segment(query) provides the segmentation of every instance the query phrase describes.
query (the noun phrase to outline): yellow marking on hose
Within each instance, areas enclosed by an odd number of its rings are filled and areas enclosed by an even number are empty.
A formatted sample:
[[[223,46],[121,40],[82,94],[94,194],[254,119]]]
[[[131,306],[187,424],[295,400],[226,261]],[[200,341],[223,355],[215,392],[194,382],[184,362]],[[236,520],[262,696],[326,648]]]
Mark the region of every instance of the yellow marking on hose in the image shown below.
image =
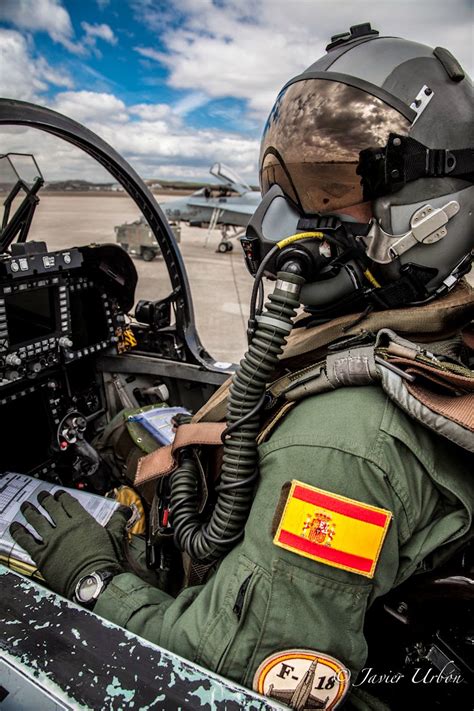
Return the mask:
[[[371,284],[376,288],[381,288],[381,286],[379,283],[368,269],[364,271],[364,275]]]
[[[325,235],[321,232],[300,232],[285,238],[277,243],[278,248],[281,249],[294,242],[298,241],[302,239],[312,238],[323,239]]]

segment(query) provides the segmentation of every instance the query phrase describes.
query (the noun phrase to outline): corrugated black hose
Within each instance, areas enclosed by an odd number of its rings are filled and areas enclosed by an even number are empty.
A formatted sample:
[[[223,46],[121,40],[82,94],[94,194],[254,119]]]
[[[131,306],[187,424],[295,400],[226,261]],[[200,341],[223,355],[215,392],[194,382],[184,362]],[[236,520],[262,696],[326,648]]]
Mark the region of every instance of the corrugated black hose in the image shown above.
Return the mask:
[[[208,521],[204,521],[198,511],[199,504],[198,487],[199,477],[194,455],[184,451],[180,465],[170,478],[170,507],[175,543],[193,559],[209,562],[219,559],[242,537],[245,524],[251,507],[258,468],[257,436],[260,428],[260,411],[265,399],[266,385],[270,382],[287,338],[292,328],[292,321],[300,304],[299,295],[304,279],[300,276],[287,272],[279,272],[274,290],[265,306],[263,314],[259,316],[257,326],[247,352],[241,361],[231,384],[227,409],[227,428],[223,435],[224,447],[223,461],[215,506]]]

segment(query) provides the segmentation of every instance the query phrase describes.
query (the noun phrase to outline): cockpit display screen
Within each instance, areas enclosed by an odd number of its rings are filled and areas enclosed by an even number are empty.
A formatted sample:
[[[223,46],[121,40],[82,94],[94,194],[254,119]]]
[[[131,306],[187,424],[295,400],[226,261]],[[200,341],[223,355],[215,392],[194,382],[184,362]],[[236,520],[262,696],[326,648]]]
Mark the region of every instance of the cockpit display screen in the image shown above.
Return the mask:
[[[2,455],[0,465],[0,471],[12,471],[20,473],[27,473],[45,463],[51,456],[50,444],[51,438],[50,426],[47,403],[43,393],[39,389],[34,392],[18,398],[2,406]]]
[[[57,314],[56,310],[57,294],[57,287],[52,286],[15,292],[11,294],[5,294],[5,303],[9,342],[10,347],[32,340],[47,337],[55,333],[57,326]]]
[[[99,343],[108,337],[108,332],[107,319],[104,308],[104,303],[100,293],[96,288],[92,287],[81,291],[70,291],[71,335],[74,349],[81,349]]]

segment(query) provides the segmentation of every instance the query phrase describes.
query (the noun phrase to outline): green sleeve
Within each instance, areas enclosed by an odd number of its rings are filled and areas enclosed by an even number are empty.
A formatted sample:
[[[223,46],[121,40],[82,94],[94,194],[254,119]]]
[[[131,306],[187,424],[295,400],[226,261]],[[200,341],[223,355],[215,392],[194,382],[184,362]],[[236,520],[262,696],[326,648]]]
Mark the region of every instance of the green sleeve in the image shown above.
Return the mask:
[[[460,535],[468,523],[461,505],[432,481],[441,465],[445,478],[460,465],[453,451],[443,458],[436,449],[435,438],[397,412],[377,388],[345,389],[304,401],[284,420],[270,440],[260,447],[260,478],[243,539],[222,561],[216,573],[205,585],[184,590],[174,599],[131,574],[117,575],[98,601],[96,612],[154,642],[224,676],[252,688],[257,668],[269,657],[284,650],[306,649],[333,657],[350,670],[353,680],[365,662],[367,649],[363,633],[364,616],[371,602],[408,577],[432,550]],[[356,501],[389,510],[393,515],[372,578],[308,558],[274,545],[273,538],[283,486],[292,479]]]
[[[94,608],[95,613],[125,628],[142,636],[155,643],[160,644],[160,639],[163,616],[166,610],[173,601],[171,597],[157,588],[150,585],[133,573],[123,573],[114,577],[106,589],[100,596]]]

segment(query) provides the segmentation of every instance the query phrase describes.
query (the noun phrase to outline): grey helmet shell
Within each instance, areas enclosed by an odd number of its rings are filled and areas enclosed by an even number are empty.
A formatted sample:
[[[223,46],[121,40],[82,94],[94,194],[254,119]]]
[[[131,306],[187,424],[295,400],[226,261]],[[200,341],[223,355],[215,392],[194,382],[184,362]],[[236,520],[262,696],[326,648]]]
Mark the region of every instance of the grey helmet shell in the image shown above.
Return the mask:
[[[333,46],[329,45],[327,53],[297,78],[326,78],[355,86],[377,96],[400,111],[410,121],[409,136],[433,149],[460,149],[474,146],[474,109],[472,81],[449,52],[400,38],[377,36],[367,24],[370,33],[348,38]],[[434,209],[441,208],[454,199],[459,203],[459,210],[446,226],[447,236],[432,244],[418,243],[389,264],[377,267],[385,280],[391,282],[399,280],[401,267],[409,263],[436,269],[437,273],[426,285],[427,292],[434,296],[444,284],[453,286],[457,278],[450,276],[460,262],[468,260],[474,249],[474,185],[467,180],[450,177],[421,178],[408,183],[397,192],[372,200],[373,213],[381,228],[395,239],[410,230],[410,221],[414,213],[421,207],[429,203]],[[315,283],[304,288],[305,304],[316,307],[328,302],[328,285],[327,281],[323,289]],[[429,88],[430,100],[420,108],[416,108],[416,101],[425,86]],[[337,299],[339,290],[334,283],[333,298]],[[351,290],[346,278],[345,295]]]

